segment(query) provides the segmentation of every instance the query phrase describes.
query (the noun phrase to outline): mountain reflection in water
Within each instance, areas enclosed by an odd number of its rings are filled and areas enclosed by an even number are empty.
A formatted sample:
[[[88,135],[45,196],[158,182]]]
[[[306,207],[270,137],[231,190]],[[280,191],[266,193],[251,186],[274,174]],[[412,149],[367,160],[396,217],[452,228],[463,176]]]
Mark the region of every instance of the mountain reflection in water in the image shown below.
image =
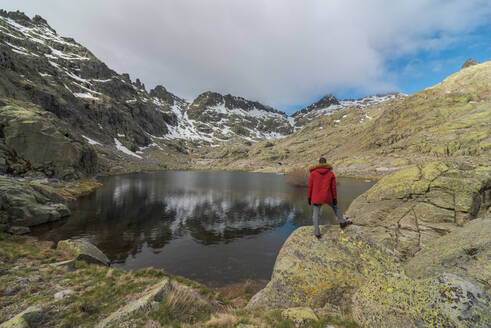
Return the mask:
[[[56,241],[69,238],[84,238],[94,243],[110,258],[114,266],[130,269],[135,269],[152,266],[212,285],[216,285],[248,279],[269,279],[276,256],[283,242],[296,227],[311,224],[311,209],[306,203],[306,189],[287,186],[284,176],[243,172],[162,172],[105,177],[100,179],[104,186],[96,192],[73,203],[70,219],[34,228],[34,233],[41,238]],[[370,187],[374,183],[353,179],[338,179],[339,204],[345,211],[352,200]],[[323,224],[336,223],[331,211],[324,210],[322,217]]]

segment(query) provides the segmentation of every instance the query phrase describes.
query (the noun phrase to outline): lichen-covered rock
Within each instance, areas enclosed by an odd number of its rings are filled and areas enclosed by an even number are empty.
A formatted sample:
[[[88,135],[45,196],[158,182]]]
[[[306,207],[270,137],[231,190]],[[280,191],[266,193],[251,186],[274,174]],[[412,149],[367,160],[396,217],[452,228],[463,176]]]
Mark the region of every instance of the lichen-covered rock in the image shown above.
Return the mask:
[[[70,211],[65,204],[65,199],[48,186],[42,184],[38,182],[26,182],[14,179],[0,177],[0,213],[5,224],[12,226],[33,226],[48,222],[54,221],[70,215]]]
[[[138,299],[128,304],[122,308],[117,311],[113,313],[108,317],[95,326],[98,328],[101,328],[113,326],[118,322],[138,312],[143,311],[147,311],[154,307],[158,303],[156,302],[161,302],[165,294],[169,292],[172,288],[170,281],[166,278],[156,285],[150,290]]]
[[[368,280],[376,268],[379,272],[394,271],[400,271],[399,260],[391,253],[349,228],[344,232],[338,228],[323,226],[321,229],[322,237],[319,241],[313,234],[312,227],[301,227],[294,231],[284,244],[278,255],[273,271],[271,280],[266,287],[253,297],[248,304],[248,308],[266,307],[279,308],[306,306],[318,308],[323,306],[327,303],[342,305],[350,303],[351,294]]]
[[[441,237],[419,252],[405,264],[405,269],[408,275],[414,278],[421,278],[436,277],[445,273],[453,273],[476,283],[481,281],[491,286],[491,219],[475,219],[468,223],[461,229]]]
[[[44,313],[41,307],[37,306],[31,306],[19,314],[4,323],[0,324],[0,328],[26,328],[39,327],[43,319]]]
[[[297,326],[303,325],[308,322],[311,321],[318,321],[318,317],[310,307],[296,307],[294,308],[289,308],[282,311],[282,315],[284,318],[292,320]]]
[[[58,242],[57,249],[68,252],[74,256],[77,260],[84,261],[88,263],[100,264],[108,266],[110,262],[106,255],[95,246],[87,241],[79,240],[63,240]]]
[[[422,166],[415,166],[400,170],[382,179],[369,190],[354,200],[347,212],[356,224],[361,226],[361,230],[375,240],[382,243],[406,256],[411,256],[431,242],[448,233],[456,230],[467,222],[481,216],[485,216],[491,203],[491,167],[470,167],[452,163],[432,162]]]
[[[440,297],[438,304],[441,311],[448,317],[450,322],[456,327],[482,328],[491,327],[491,299],[485,293],[483,289],[479,286],[474,285],[458,276],[451,274],[444,274],[436,279],[436,283],[439,289]]]
[[[398,275],[386,276],[383,280],[376,276],[358,290],[353,296],[353,302],[352,313],[355,320],[363,327],[397,328],[402,327],[483,327],[489,327],[491,323],[489,299],[482,289],[455,275],[446,274],[435,279],[413,279],[402,273]]]

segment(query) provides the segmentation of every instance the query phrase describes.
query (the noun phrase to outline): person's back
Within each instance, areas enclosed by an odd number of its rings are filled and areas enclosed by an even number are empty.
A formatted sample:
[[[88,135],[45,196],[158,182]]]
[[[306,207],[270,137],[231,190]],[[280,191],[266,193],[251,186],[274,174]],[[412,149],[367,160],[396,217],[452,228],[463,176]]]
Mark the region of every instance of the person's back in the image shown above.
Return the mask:
[[[311,201],[314,205],[329,204],[333,202],[333,199],[337,199],[336,190],[336,186],[335,177],[332,171],[332,166],[326,163],[320,163],[310,167],[309,189],[308,194]]]
[[[314,233],[317,238],[321,238],[318,222],[320,209],[322,204],[328,204],[334,211],[341,228],[343,228],[352,223],[351,221],[345,221],[337,205],[337,197],[336,182],[334,174],[332,171],[332,166],[327,163],[325,158],[321,157],[319,160],[319,164],[314,165],[309,168],[310,172],[308,187],[308,201],[309,205],[314,205],[313,213]]]

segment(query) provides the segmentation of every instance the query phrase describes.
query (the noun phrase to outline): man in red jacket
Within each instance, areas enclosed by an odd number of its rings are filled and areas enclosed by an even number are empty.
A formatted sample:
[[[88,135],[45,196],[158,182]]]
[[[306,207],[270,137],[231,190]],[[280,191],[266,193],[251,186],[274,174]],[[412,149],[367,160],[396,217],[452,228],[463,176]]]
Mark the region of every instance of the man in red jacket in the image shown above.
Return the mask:
[[[353,222],[344,219],[337,205],[336,181],[332,170],[332,166],[326,163],[326,159],[322,157],[319,160],[319,164],[314,165],[309,168],[310,172],[308,187],[308,201],[309,205],[314,204],[313,213],[314,233],[317,238],[321,237],[318,223],[321,204],[328,204],[334,211],[341,228],[344,228]]]

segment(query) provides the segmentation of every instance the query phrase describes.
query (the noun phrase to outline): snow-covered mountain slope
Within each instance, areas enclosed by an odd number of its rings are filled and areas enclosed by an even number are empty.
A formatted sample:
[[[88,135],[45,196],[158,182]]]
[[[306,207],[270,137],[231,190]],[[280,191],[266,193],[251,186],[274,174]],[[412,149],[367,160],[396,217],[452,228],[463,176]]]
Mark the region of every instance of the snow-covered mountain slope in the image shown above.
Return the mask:
[[[339,109],[352,106],[366,106],[390,99],[394,95],[369,97],[353,101],[348,100],[340,101],[331,96],[325,97],[318,102],[290,116],[258,102],[230,95],[223,95],[212,92],[205,92],[192,101],[187,101],[173,94],[160,85],[147,92],[143,83],[137,78],[133,83],[128,74],[119,74],[108,67],[87,49],[71,38],[60,37],[43,18],[36,16],[32,19],[20,12],[8,12],[0,10],[0,97],[19,100],[37,105],[40,109],[50,112],[69,126],[72,137],[97,149],[109,150],[133,160],[148,159],[146,149],[153,148],[167,153],[167,146],[185,155],[191,147],[202,145],[216,145],[233,139],[256,141],[283,138],[310,121]]]
[[[281,138],[293,132],[293,129],[286,114],[264,105],[258,102],[247,100],[243,98],[230,95],[223,95],[212,92],[205,92],[197,97],[188,108],[188,117],[194,122],[198,131],[209,135],[220,140],[227,140],[231,138],[237,137],[249,140],[268,139],[272,139]]]
[[[300,128],[309,122],[322,116],[331,114],[336,111],[346,108],[352,107],[363,108],[370,106],[379,104],[388,100],[394,99],[399,97],[403,97],[405,95],[398,93],[389,93],[389,94],[369,96],[354,100],[353,99],[339,100],[332,95],[327,95],[319,100],[319,101],[303,109],[298,111],[291,116],[294,120],[296,129]]]
[[[202,94],[190,103],[169,92],[161,85],[147,92],[139,79],[132,83],[128,74],[119,74],[109,68],[87,49],[72,39],[59,36],[42,17],[36,16],[32,19],[20,12],[10,12],[0,11],[0,41],[2,78],[0,78],[0,96],[9,97],[31,102],[53,113],[73,126],[74,130],[92,141],[92,145],[111,145],[120,150],[124,147],[134,153],[154,144],[157,140],[170,140],[181,139],[201,143],[217,143],[236,138],[255,140],[284,137],[293,131],[287,115],[256,102],[229,95],[225,96],[209,92]]]

